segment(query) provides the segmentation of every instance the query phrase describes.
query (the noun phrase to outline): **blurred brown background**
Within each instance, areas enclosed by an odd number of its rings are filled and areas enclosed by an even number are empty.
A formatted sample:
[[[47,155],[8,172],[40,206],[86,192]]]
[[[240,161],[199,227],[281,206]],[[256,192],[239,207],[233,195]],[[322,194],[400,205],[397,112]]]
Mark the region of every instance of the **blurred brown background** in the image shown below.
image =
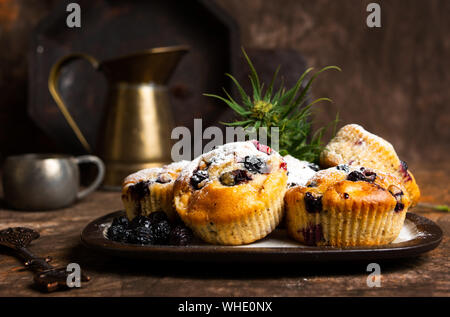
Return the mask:
[[[242,45],[251,48],[280,49],[295,49],[305,57],[308,66],[321,67],[327,65],[339,65],[343,73],[331,72],[323,74],[312,89],[314,97],[328,96],[334,100],[333,104],[321,104],[319,120],[330,121],[339,110],[341,120],[340,125],[353,122],[358,123],[392,142],[403,159],[410,162],[444,163],[450,148],[450,93],[448,89],[450,65],[450,0],[398,0],[394,1],[324,0],[309,1],[295,0],[216,0],[217,4],[232,16],[240,27]],[[0,126],[0,159],[12,153],[58,151],[63,151],[29,119],[27,113],[27,55],[29,51],[30,34],[39,21],[48,14],[58,1],[54,0],[0,0]],[[366,5],[371,2],[380,2],[382,10],[382,27],[370,29],[366,25]],[[280,71],[289,70],[289,64],[285,62]]]
[[[328,73],[319,78],[313,89],[314,97],[328,96],[334,100],[333,104],[321,104],[322,113],[321,117],[330,120],[338,110],[343,124],[352,122],[359,123],[371,131],[384,137],[394,144],[400,156],[409,161],[444,161],[450,149],[450,92],[448,88],[450,76],[450,1],[440,0],[421,1],[417,0],[378,1],[330,0],[305,1],[291,0],[272,1],[262,0],[246,1],[234,0],[220,0],[220,4],[235,17],[241,27],[242,40],[245,45],[269,48],[285,47],[298,49],[306,59],[309,66],[319,67],[327,65],[339,65],[343,73]],[[369,2],[381,3],[381,28],[368,28],[365,22],[367,17],[366,8]]]

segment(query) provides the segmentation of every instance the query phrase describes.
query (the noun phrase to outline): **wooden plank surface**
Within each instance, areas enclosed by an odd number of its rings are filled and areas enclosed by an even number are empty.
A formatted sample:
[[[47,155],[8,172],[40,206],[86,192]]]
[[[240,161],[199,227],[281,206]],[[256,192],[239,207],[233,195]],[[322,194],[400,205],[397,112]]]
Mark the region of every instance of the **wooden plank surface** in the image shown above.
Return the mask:
[[[25,212],[8,210],[4,206],[0,207],[0,228],[16,226],[27,226],[38,230],[42,237],[32,243],[31,249],[39,256],[51,255],[56,264],[62,265],[71,262],[76,262],[91,275],[92,280],[76,290],[49,294],[42,294],[31,287],[32,274],[23,270],[21,262],[13,257],[4,249],[0,249],[0,296],[215,296],[415,296],[450,296],[450,291],[448,255],[450,251],[449,237],[450,227],[450,214],[445,212],[434,212],[418,209],[412,210],[435,221],[444,230],[444,238],[439,248],[417,258],[387,263],[380,262],[382,276],[380,288],[367,288],[366,281],[368,275],[366,268],[368,263],[354,263],[311,265],[247,265],[193,264],[142,262],[135,260],[107,257],[91,251],[82,246],[80,242],[80,232],[88,222],[98,217],[121,208],[120,194],[115,192],[98,192],[69,208],[58,211],[38,212]],[[448,187],[450,166],[431,167],[419,164],[409,164],[417,167],[414,171],[422,190],[424,201],[450,204],[450,196]]]

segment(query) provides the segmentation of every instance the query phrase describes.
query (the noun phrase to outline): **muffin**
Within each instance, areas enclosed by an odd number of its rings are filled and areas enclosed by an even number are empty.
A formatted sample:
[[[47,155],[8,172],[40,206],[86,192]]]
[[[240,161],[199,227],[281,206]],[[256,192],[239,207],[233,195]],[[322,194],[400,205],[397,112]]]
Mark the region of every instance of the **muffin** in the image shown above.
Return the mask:
[[[320,161],[321,166],[325,168],[343,164],[362,166],[372,168],[395,175],[401,180],[406,191],[410,198],[412,206],[416,205],[420,197],[420,191],[413,175],[408,169],[406,162],[400,160],[391,144],[385,140],[365,130],[360,126],[356,124],[350,124],[341,128],[336,135],[324,149],[321,154]]]
[[[151,213],[157,211],[161,211],[165,212],[170,220],[178,219],[173,203],[173,189],[174,183],[183,168],[188,165],[189,161],[180,161],[158,168],[150,168],[139,171],[126,177],[122,186],[122,201],[126,211],[127,217],[131,220],[138,215],[142,215],[147,216]]]
[[[247,244],[265,237],[278,225],[283,214],[283,198],[286,190],[287,178],[286,164],[281,156],[270,148],[255,141],[228,143],[198,157],[184,169],[174,185],[174,202],[177,213],[185,224],[193,230],[195,234],[205,241],[212,244],[233,245]]]
[[[298,186],[288,189],[285,196],[286,218],[286,224],[289,236],[303,244],[317,246],[325,245],[342,247],[351,246],[370,246],[387,244],[391,242],[398,236],[403,225],[407,210],[410,206],[410,199],[405,190],[402,183],[393,175],[363,167],[351,167],[347,165],[339,165],[339,166],[320,171],[307,182],[306,186]]]
[[[283,157],[287,165],[288,177],[288,185],[287,183],[288,188],[299,185],[303,186],[307,183],[310,178],[314,176],[319,169],[318,165],[305,161],[301,161],[295,158],[290,155],[287,155]]]

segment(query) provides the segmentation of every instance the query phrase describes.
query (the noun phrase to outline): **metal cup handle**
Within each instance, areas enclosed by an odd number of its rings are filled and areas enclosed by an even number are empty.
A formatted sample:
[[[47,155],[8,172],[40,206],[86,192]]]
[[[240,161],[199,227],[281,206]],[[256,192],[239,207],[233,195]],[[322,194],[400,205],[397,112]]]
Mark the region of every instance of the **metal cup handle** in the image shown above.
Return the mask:
[[[85,197],[99,187],[101,183],[103,180],[105,173],[105,168],[104,164],[101,159],[96,156],[90,155],[85,155],[83,156],[75,157],[75,162],[78,164],[88,163],[92,163],[96,165],[98,170],[98,172],[96,178],[92,183],[91,185],[77,193],[77,199],[81,199]]]
[[[90,63],[94,69],[98,69],[99,63],[95,58],[89,55],[81,53],[74,53],[63,57],[52,66],[49,77],[48,82],[48,87],[50,92],[58,107],[64,116],[66,120],[76,135],[78,139],[88,153],[91,153],[91,149],[86,139],[68,110],[68,109],[64,103],[58,90],[58,81],[61,74],[61,69],[65,66],[73,61],[80,59],[84,59]]]

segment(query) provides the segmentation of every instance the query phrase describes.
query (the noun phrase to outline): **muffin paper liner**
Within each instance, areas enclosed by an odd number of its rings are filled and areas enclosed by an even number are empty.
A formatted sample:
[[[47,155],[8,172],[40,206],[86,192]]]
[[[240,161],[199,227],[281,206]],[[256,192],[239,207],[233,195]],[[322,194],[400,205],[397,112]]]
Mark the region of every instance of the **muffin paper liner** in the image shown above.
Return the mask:
[[[189,223],[189,220],[185,220],[194,232],[203,240],[209,243],[225,245],[238,245],[247,244],[263,238],[273,231],[280,222],[283,216],[284,208],[283,199],[283,195],[280,195],[279,198],[275,199],[272,204],[265,209],[252,213],[247,216],[229,223],[213,224],[209,224],[205,225]]]
[[[364,202],[360,203],[350,200],[345,200],[333,207],[324,205],[322,212],[312,213],[308,213],[305,209],[303,199],[287,202],[287,223],[288,233],[291,237],[300,242],[309,245],[327,245],[343,247],[348,246],[365,246],[380,245],[390,243],[398,236],[403,225],[407,210],[405,209],[399,212],[395,212],[390,205],[372,204]]]
[[[148,186],[149,190],[149,194],[143,198],[138,202],[133,201],[130,194],[127,194],[123,201],[127,216],[129,219],[133,219],[135,216],[140,215],[147,216],[153,212],[162,211],[166,213],[170,221],[176,220],[178,216],[173,205],[173,182],[167,184],[163,184],[153,183]]]

